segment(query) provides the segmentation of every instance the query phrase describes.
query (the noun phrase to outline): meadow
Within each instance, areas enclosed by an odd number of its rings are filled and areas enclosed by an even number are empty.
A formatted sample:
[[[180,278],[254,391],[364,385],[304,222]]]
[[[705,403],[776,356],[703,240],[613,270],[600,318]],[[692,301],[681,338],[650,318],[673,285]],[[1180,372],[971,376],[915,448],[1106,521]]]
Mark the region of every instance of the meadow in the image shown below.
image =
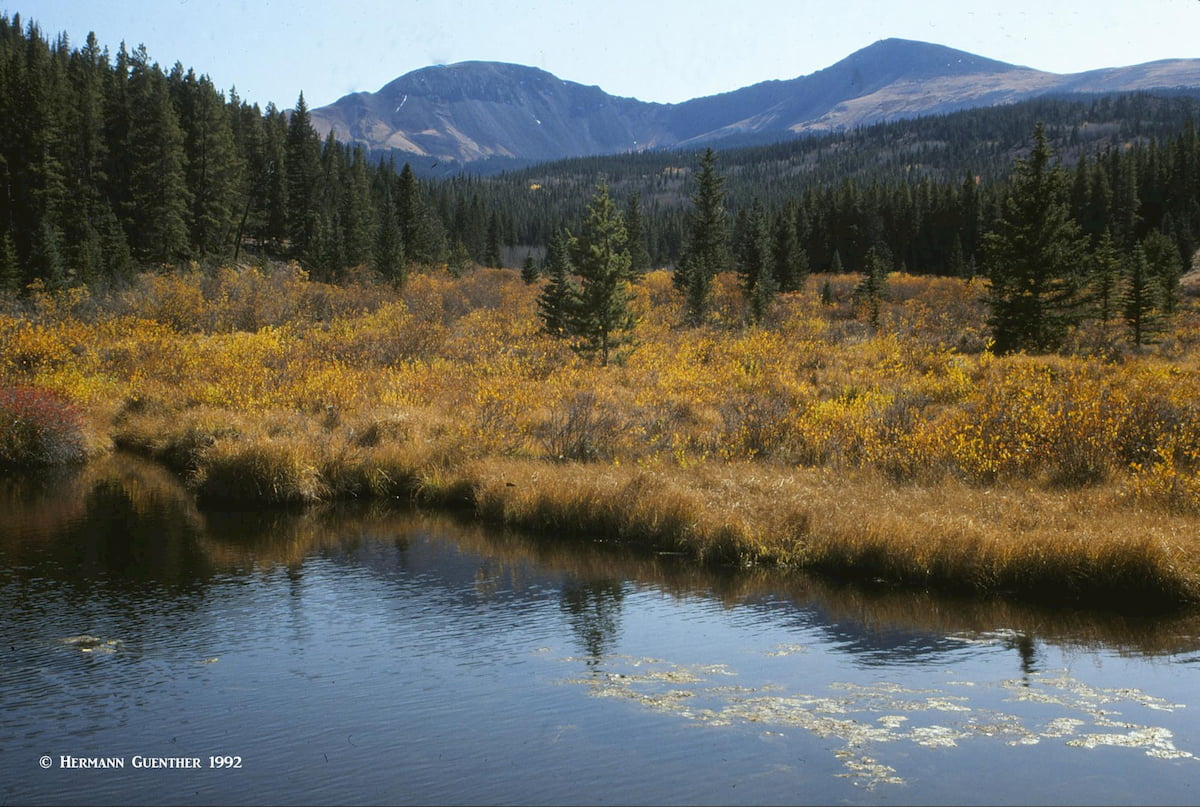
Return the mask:
[[[990,352],[982,281],[891,274],[875,328],[853,302],[859,275],[809,277],[805,290],[780,297],[761,326],[751,326],[735,276],[718,276],[713,321],[703,328],[684,328],[680,297],[666,272],[650,272],[634,285],[634,342],[601,367],[542,331],[535,284],[527,286],[514,270],[480,269],[459,278],[441,270],[413,273],[399,289],[362,273],[335,285],[315,282],[294,264],[146,273],[118,291],[34,291],[0,304],[0,465],[11,467],[129,450],[156,459],[186,479],[201,505],[258,508],[352,497],[402,500],[422,507],[466,509],[481,521],[542,533],[631,544],[716,564],[815,569],[845,577],[967,593],[1149,610],[1200,601],[1200,300],[1186,293],[1170,327],[1152,346],[1131,348],[1120,323],[1090,324],[1060,355],[997,355]]]

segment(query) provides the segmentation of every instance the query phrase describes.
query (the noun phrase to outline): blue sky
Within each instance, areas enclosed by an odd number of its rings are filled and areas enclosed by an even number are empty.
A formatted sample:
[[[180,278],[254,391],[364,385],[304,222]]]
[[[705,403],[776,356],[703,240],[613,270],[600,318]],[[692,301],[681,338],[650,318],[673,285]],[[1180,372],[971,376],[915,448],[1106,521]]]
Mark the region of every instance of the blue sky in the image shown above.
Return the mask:
[[[244,100],[290,108],[302,90],[310,107],[325,105],[352,91],[375,91],[395,77],[427,65],[480,59],[513,62],[543,68],[566,80],[598,85],[612,94],[668,103],[731,90],[763,80],[795,78],[819,70],[882,38],[895,37],[932,42],[1060,74],[1179,57],[1200,57],[1200,0],[1095,0],[1091,2],[935,0],[877,2],[782,0],[604,0],[595,3],[554,0],[353,0],[344,3],[310,0],[30,0],[30,5],[5,7],[6,13],[37,22],[48,37],[65,31],[74,45],[81,45],[90,30],[114,53],[122,39],[132,48],[144,43],[151,57],[167,68],[176,61],[209,75],[221,90],[235,86]]]

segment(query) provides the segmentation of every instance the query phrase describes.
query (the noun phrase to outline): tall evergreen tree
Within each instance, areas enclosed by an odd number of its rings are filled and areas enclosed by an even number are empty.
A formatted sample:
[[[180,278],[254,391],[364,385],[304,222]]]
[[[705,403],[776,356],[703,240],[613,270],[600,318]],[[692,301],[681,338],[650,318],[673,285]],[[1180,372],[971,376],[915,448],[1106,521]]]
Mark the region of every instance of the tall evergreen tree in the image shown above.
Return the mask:
[[[1154,278],[1160,294],[1159,307],[1164,315],[1169,317],[1174,314],[1178,303],[1179,285],[1184,269],[1184,263],[1175,240],[1158,230],[1149,232],[1140,242],[1149,271]]]
[[[886,294],[887,262],[879,248],[872,246],[868,250],[864,260],[864,276],[856,288],[855,297],[866,313],[867,320],[872,327],[878,329],[881,303]]]
[[[1116,316],[1124,264],[1110,231],[1104,230],[1095,248],[1091,253],[1089,265],[1090,272],[1089,291],[1094,315],[1105,325]]]
[[[177,115],[170,98],[166,78],[156,64],[151,64],[144,48],[140,47],[132,56],[129,80],[129,102],[132,113],[129,125],[128,144],[130,162],[128,184],[129,198],[126,221],[131,246],[137,258],[159,262],[168,262],[184,255],[188,248],[188,222],[191,197],[186,184],[184,139]]]
[[[430,212],[419,183],[409,164],[405,163],[395,183],[395,205],[406,258],[411,262],[423,264],[439,263],[444,260],[447,252],[444,232],[439,220]]]
[[[756,198],[750,212],[746,215],[738,243],[738,271],[742,286],[748,300],[751,322],[758,323],[764,319],[776,297],[778,291],[771,252],[771,245],[765,213],[760,202]]]
[[[488,223],[486,241],[486,249],[483,260],[484,265],[491,267],[503,267],[503,261],[501,251],[501,244],[500,221],[497,213],[492,211]]]
[[[585,355],[597,357],[602,366],[607,365],[612,352],[627,341],[626,333],[634,326],[633,315],[629,308],[630,257],[626,248],[627,236],[622,216],[611,198],[606,184],[601,183],[588,209],[580,236],[573,240],[571,252],[572,262],[579,277],[578,301],[570,321],[569,332],[582,339],[577,348]]]
[[[321,173],[320,142],[317,133],[313,130],[307,105],[302,91],[287,123],[284,163],[286,182],[286,230],[290,245],[290,254],[303,260],[313,257],[309,243],[316,233],[320,209],[320,191],[318,185]]]
[[[802,287],[809,270],[807,255],[798,237],[795,222],[796,218],[793,206],[788,206],[776,217],[772,242],[772,257],[774,264],[774,279],[779,290],[785,292],[799,291]]]
[[[1058,347],[1069,328],[1079,321],[1084,242],[1080,227],[1070,215],[1064,170],[1053,159],[1042,124],[1035,129],[1032,153],[1017,163],[998,218],[993,229],[984,236],[985,260],[990,282],[988,302],[995,349],[1001,353],[1024,350],[1047,351]]]
[[[689,325],[698,326],[706,320],[711,302],[711,287],[716,274],[727,269],[728,241],[727,218],[722,178],[715,171],[716,154],[709,147],[701,158],[697,189],[692,198],[694,208],[688,219],[687,241],[680,265],[676,270],[675,283],[684,293],[686,318]]]
[[[628,246],[631,262],[630,270],[634,277],[639,277],[651,269],[651,259],[647,246],[647,239],[645,229],[645,223],[641,210],[640,196],[635,193],[629,198],[624,214],[628,238]]]
[[[378,221],[372,258],[374,270],[386,279],[397,283],[404,281],[406,264],[402,238],[393,201],[390,187],[385,187],[379,207]]]
[[[531,252],[526,257],[522,265],[520,275],[523,282],[530,285],[537,281],[539,274],[536,260]]]
[[[265,205],[263,219],[263,228],[260,237],[274,246],[275,251],[282,252],[289,239],[290,216],[289,201],[289,150],[288,146],[289,122],[285,113],[275,107],[273,103],[268,103],[264,118],[264,167],[263,184]],[[308,186],[298,178],[298,185],[302,191]]]
[[[569,233],[559,232],[554,235],[549,243],[543,273],[547,280],[538,298],[538,309],[546,332],[556,337],[563,338],[569,336],[573,312],[577,306],[578,288],[572,277],[574,271],[570,256],[572,245]]]
[[[1143,245],[1139,243],[1135,245],[1126,262],[1126,280],[1123,298],[1123,316],[1130,335],[1130,339],[1134,345],[1141,346],[1162,327],[1163,319],[1160,304],[1162,297],[1160,281],[1155,275],[1147,259]]]
[[[179,76],[183,69],[178,64],[172,74],[172,80],[177,86],[177,106],[181,111],[181,122],[188,158],[186,170],[187,185],[192,199],[190,242],[201,256],[226,254],[233,234],[235,212],[241,205],[243,163],[237,151],[228,110],[225,101],[207,76],[197,78],[192,70]]]
[[[371,195],[371,185],[366,155],[361,146],[356,146],[351,153],[349,168],[343,173],[343,187],[338,212],[342,227],[342,243],[344,258],[349,266],[354,266],[369,263],[372,258],[375,229],[375,215]]]

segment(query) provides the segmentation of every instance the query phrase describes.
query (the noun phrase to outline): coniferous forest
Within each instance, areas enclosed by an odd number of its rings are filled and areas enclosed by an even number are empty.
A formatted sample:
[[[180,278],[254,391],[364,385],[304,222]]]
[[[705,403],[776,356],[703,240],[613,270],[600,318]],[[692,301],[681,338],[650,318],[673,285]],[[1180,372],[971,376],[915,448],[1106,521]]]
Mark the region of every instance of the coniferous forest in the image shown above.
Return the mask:
[[[580,224],[597,183],[603,180],[636,227],[632,246],[649,266],[677,266],[685,253],[699,153],[661,152],[578,159],[487,177],[421,178],[419,169],[315,135],[303,94],[291,111],[251,104],[178,63],[165,70],[142,47],[111,52],[91,37],[79,48],[15,17],[0,17],[0,218],[0,287],[18,291],[39,279],[49,288],[120,281],[139,267],[292,258],[317,279],[335,281],[350,267],[369,267],[385,278],[402,279],[409,266],[447,264],[455,271],[532,259],[537,271],[555,234]],[[869,255],[888,269],[920,274],[967,276],[985,273],[985,237],[1001,220],[1014,162],[1031,152],[1036,127],[1044,134],[1069,218],[1077,224],[1087,256],[1115,254],[1127,262],[1140,244],[1155,273],[1179,272],[1200,244],[1200,143],[1194,126],[1200,102],[1184,95],[1050,99],[873,127],[837,135],[723,151],[718,160],[729,218],[719,238],[732,246],[742,240],[756,204],[762,213],[782,291],[797,287],[797,272],[865,271]],[[728,270],[739,269],[739,249],[730,249]]]

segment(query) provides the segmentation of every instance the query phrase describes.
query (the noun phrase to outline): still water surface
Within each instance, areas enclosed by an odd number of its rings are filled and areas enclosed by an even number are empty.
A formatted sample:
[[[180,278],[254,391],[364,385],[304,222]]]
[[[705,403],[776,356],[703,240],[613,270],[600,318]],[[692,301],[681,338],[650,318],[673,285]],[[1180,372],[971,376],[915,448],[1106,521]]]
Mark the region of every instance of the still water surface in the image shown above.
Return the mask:
[[[198,512],[176,480],[155,466],[117,456],[76,473],[35,480],[0,479],[0,804],[476,803],[565,804],[903,803],[1196,804],[1200,798],[1200,618],[1142,621],[869,591],[766,574],[712,575],[665,557],[630,558],[600,544],[574,545],[487,530],[379,505],[265,513]],[[199,769],[134,767],[155,759],[199,761]],[[123,761],[125,768],[63,767],[78,760]]]

